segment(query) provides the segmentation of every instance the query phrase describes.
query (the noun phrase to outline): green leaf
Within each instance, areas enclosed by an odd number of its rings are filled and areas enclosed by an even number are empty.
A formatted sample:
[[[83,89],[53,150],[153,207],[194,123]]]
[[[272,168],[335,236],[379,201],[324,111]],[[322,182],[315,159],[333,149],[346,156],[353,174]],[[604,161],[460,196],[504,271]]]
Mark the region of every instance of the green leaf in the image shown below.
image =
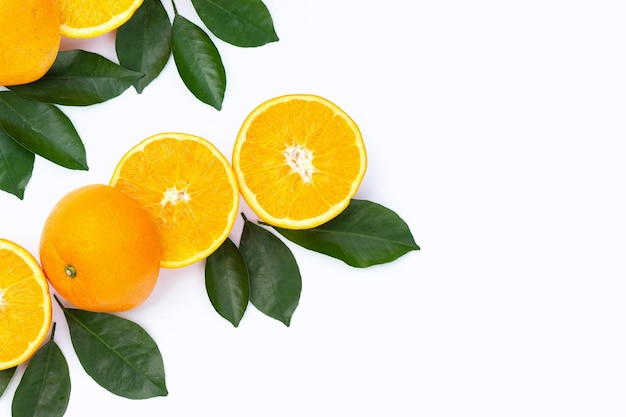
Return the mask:
[[[0,370],[0,397],[2,396],[9,384],[17,368],[18,367],[13,367],[4,370]]]
[[[12,417],[60,417],[64,415],[70,399],[71,383],[68,365],[63,353],[54,341],[50,340],[38,350],[29,363],[16,390],[12,404]]]
[[[136,81],[144,75],[125,68],[95,53],[81,50],[59,51],[54,63],[48,72],[40,79],[31,83],[9,87],[11,90],[23,96],[42,102],[76,106],[85,106],[103,102],[118,96],[131,86]]]
[[[245,311],[249,301],[249,290],[248,273],[241,254],[236,246],[230,239],[226,239],[218,249],[207,258],[205,266],[205,284],[207,293],[212,304],[218,313],[237,327]]]
[[[363,267],[390,262],[411,251],[420,249],[415,242],[407,224],[393,211],[379,204],[364,200],[352,200],[347,208],[339,215],[332,220],[316,228],[300,230],[291,230],[274,227],[280,234],[291,241],[306,248],[337,258],[354,267]]]
[[[287,246],[276,236],[269,231],[247,220],[244,224],[240,245],[240,250],[249,274],[250,288],[250,301],[257,309],[267,315],[280,321],[289,326],[293,314],[298,304],[302,287],[302,281],[298,266],[293,255]]]
[[[161,0],[144,0],[142,4],[135,12],[131,18],[117,30],[115,41],[116,54],[121,65],[134,71],[145,74],[142,78],[138,79],[134,84],[136,91],[140,94],[145,87],[157,77],[165,66],[171,54],[171,34],[172,30],[170,20]]]
[[[100,385],[115,395],[132,399],[144,399],[167,395],[163,362],[161,354],[155,342],[142,327],[131,321],[112,314],[92,312],[62,307],[69,325],[71,341],[80,362],[86,372]]]
[[[271,15],[265,4],[260,0],[233,1],[229,0],[192,0],[193,5],[200,18],[209,30],[219,38],[224,41],[239,47],[255,47],[279,40],[274,28]]]
[[[66,168],[84,170],[88,169],[84,145],[69,118],[53,104],[42,103],[22,97],[11,91],[0,91],[0,126],[15,141],[30,151]]]
[[[35,157],[34,153],[24,148],[16,142],[0,127],[0,189],[1,189],[14,195],[23,200],[25,189],[31,177],[34,165],[34,161]]]
[[[201,28],[177,13],[174,18],[172,30],[172,44],[174,60],[179,74],[185,85],[199,100],[212,106],[218,110],[221,109],[226,87],[226,73],[221,58],[215,45],[209,37]]]

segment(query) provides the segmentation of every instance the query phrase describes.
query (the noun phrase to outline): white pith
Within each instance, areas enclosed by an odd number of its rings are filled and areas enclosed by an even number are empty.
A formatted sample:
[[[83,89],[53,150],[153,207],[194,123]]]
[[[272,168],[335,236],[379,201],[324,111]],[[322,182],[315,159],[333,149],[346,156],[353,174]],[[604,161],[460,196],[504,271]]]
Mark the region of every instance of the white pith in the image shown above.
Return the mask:
[[[287,164],[289,165],[293,172],[299,174],[305,183],[311,183],[313,174],[316,170],[313,164],[313,152],[304,146],[303,146],[296,143],[290,146],[287,146],[283,153]]]
[[[164,206],[169,203],[175,205],[180,202],[187,202],[191,199],[186,189],[178,190],[175,186],[169,188],[164,192],[163,197],[161,201],[161,206]]]

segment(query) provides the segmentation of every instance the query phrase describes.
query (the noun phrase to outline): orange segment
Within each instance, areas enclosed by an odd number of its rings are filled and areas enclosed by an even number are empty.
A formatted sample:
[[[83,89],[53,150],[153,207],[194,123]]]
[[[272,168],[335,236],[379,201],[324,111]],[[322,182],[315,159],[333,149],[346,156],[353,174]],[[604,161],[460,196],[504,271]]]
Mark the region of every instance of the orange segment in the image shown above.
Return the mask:
[[[338,215],[348,204],[357,191],[364,176],[367,164],[366,151],[359,128],[347,114],[333,103],[319,96],[298,94],[273,98],[254,109],[244,122],[237,137],[233,152],[233,166],[244,198],[250,207],[263,221],[276,226],[294,229],[312,228],[326,222]]]
[[[161,133],[145,139],[126,153],[119,162],[109,183],[138,201],[149,214],[157,226],[160,235],[162,255],[161,266],[167,268],[176,268],[186,266],[208,256],[219,247],[228,236],[236,219],[239,202],[239,192],[235,175],[228,161],[212,143],[200,137],[183,133]]]
[[[52,314],[50,297],[48,284],[41,268],[33,256],[25,249],[13,242],[0,238],[0,370],[11,368],[25,361],[31,357],[42,343],[47,334],[50,327]]]
[[[98,36],[111,31],[117,28],[130,19],[138,7],[142,4],[143,0],[58,0],[61,18],[61,35],[74,38],[89,38]]]

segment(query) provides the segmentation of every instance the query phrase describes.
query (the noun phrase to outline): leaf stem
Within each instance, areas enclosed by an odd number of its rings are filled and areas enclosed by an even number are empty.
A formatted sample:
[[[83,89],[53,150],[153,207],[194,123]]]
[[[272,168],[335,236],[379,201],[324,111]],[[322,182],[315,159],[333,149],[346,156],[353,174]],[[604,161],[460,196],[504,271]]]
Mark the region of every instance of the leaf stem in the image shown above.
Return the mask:
[[[62,310],[65,310],[65,307],[64,306],[59,299],[56,294],[53,294],[53,297]]]
[[[50,341],[53,341],[54,339],[54,337],[56,329],[56,322],[53,322],[52,327],[50,338]]]
[[[175,0],[170,1],[172,2],[172,4],[175,16],[176,15],[178,15],[178,13],[176,5],[174,1]]]
[[[243,212],[241,212],[241,217],[242,215],[243,220],[247,222],[248,220],[247,218]]]

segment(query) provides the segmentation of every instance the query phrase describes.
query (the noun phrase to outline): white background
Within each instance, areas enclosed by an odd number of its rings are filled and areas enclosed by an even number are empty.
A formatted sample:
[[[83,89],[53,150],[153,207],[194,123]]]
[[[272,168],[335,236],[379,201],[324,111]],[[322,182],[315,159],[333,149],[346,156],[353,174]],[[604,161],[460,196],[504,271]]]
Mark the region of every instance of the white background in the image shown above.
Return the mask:
[[[291,245],[304,278],[301,300],[289,328],[249,307],[238,329],[215,313],[205,293],[202,263],[178,270],[163,270],[154,294],[140,307],[122,315],[142,325],[158,343],[165,361],[168,397],[137,401],[119,398],[102,389],[83,372],[70,343],[65,319],[55,308],[56,339],[69,363],[73,387],[67,417],[207,415],[214,416],[626,416],[626,247],[625,194],[626,30],[623,1],[534,1],[266,0],[281,41],[255,49],[234,48],[216,40],[229,80],[222,112],[196,100],[183,86],[171,59],[161,76],[140,95],[131,89],[109,102],[84,108],[64,107],[85,143],[90,171],[70,171],[38,158],[24,201],[1,192],[0,234],[37,254],[41,228],[50,209],[65,192],[90,183],[106,183],[122,153],[144,138],[163,131],[180,131],[202,136],[213,142],[229,159],[235,136],[246,115],[259,103],[280,94],[302,92],[325,96],[347,111],[362,129],[369,156],[368,171],[357,197],[376,201],[396,211],[408,223],[421,249],[386,265],[361,270]],[[112,34],[89,41],[64,41],[64,48],[81,47],[115,59]],[[0,400],[0,416],[8,415],[17,377]],[[177,1],[180,14],[199,23],[188,0]],[[241,225],[238,220],[231,237],[238,241]]]

